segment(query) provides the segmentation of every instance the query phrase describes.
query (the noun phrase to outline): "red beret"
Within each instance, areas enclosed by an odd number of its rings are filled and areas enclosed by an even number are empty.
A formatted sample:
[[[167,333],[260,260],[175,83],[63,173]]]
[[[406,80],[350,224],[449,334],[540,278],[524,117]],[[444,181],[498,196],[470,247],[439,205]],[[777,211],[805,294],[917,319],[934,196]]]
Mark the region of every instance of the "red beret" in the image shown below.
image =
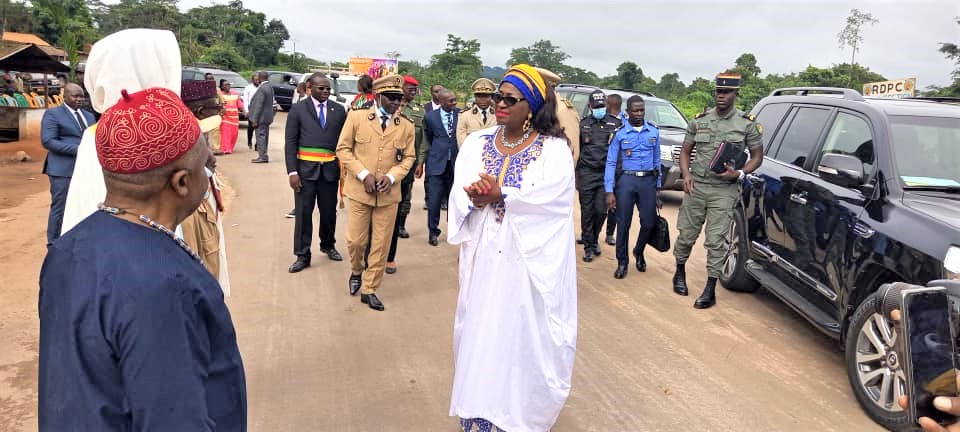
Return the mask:
[[[198,141],[201,131],[197,121],[178,95],[168,89],[156,87],[129,94],[123,89],[121,100],[105,111],[96,126],[95,141],[99,160],[103,169],[109,172],[124,174],[134,174],[164,166],[176,160],[190,150]]]
[[[419,86],[419,83],[413,76],[409,75],[405,75],[404,78],[404,82],[405,84],[409,84],[417,86]]]

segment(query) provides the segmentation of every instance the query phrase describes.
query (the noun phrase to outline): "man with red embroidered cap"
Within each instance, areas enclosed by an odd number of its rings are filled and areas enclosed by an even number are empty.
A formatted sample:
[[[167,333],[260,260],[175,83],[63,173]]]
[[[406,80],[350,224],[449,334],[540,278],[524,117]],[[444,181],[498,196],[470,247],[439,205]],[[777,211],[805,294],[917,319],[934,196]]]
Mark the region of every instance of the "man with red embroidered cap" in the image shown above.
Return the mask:
[[[198,255],[174,235],[171,229],[196,210],[210,185],[204,167],[213,156],[203,138],[197,121],[175,92],[162,88],[150,88],[132,94],[123,91],[121,100],[103,113],[96,131],[96,152],[103,170],[107,193],[100,210],[82,221],[50,247],[40,275],[39,431],[77,430],[116,431],[246,431],[245,377],[232,321],[216,279],[203,266]]]

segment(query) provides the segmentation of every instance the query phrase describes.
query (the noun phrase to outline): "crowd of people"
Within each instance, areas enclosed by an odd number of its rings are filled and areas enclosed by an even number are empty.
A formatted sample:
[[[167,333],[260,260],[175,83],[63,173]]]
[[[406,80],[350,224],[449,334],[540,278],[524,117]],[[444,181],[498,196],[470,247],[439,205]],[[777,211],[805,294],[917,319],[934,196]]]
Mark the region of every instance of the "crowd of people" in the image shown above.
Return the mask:
[[[446,242],[459,246],[459,293],[453,328],[454,369],[450,410],[464,431],[550,431],[570,393],[577,336],[577,271],[573,204],[579,191],[584,262],[601,254],[598,242],[605,219],[609,232],[616,227],[616,278],[626,278],[633,209],[639,210],[640,229],[632,251],[638,272],[646,271],[644,252],[655,228],[661,181],[659,128],[646,120],[642,96],[630,96],[622,113],[620,96],[592,93],[589,116],[582,118],[554,90],[560,78],[546,70],[519,63],[510,68],[498,83],[482,77],[473,83],[474,106],[460,111],[455,92],[434,84],[428,104],[415,104],[420,84],[414,76],[389,75],[360,81],[362,90],[347,108],[330,99],[331,79],[321,73],[312,74],[285,119],[284,164],[295,197],[294,260],[290,274],[310,268],[314,212],[319,210],[320,251],[336,262],[345,259],[335,247],[337,207],[348,206],[346,239],[350,267],[346,293],[379,312],[387,309],[378,295],[385,273],[397,272],[398,240],[411,237],[406,227],[415,179],[425,178],[428,244],[439,246],[441,213],[447,209]],[[44,113],[43,142],[49,153],[43,169],[52,184],[47,253],[40,278],[39,430],[246,430],[246,383],[234,326],[224,299],[229,288],[215,155],[232,153],[239,134],[239,112],[248,118],[248,146],[257,148],[256,164],[268,163],[269,128],[274,119],[273,94],[265,73],[258,73],[242,98],[226,83],[181,84],[179,46],[170,31],[130,29],[108,36],[93,46],[82,83],[66,86],[63,106]],[[715,107],[695,117],[688,126],[680,161],[685,195],[677,222],[675,292],[687,296],[685,264],[702,226],[706,225],[708,281],[694,307],[713,307],[723,254],[722,235],[729,225],[740,182],[763,161],[759,130],[752,117],[734,108],[740,76],[722,73],[716,78]],[[751,154],[741,167],[690,154],[714,155],[723,144]]]

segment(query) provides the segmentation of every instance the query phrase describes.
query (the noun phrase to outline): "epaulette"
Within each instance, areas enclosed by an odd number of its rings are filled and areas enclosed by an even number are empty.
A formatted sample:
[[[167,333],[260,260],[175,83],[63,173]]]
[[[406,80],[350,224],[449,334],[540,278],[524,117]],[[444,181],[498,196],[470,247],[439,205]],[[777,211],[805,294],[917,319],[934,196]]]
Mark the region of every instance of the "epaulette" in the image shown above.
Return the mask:
[[[401,117],[412,123],[415,123],[413,119],[410,118],[405,114],[401,112],[398,112],[398,118]],[[399,124],[399,120],[398,119],[396,124],[400,125]]]
[[[755,121],[755,116],[752,114],[748,113],[744,113],[743,116],[743,118],[745,118],[752,122],[753,121]]]
[[[697,113],[694,117],[694,119],[698,119],[706,115],[706,112],[699,112],[701,113]]]

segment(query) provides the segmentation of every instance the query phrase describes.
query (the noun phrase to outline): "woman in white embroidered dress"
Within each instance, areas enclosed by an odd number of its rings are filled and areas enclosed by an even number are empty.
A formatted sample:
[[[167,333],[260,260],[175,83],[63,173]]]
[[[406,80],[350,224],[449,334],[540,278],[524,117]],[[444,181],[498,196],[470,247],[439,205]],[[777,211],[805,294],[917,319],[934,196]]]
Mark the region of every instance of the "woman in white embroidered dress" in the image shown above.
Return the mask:
[[[556,97],[536,69],[528,65],[515,65],[507,72],[494,98],[499,126],[472,133],[464,142],[457,159],[448,215],[449,243],[461,245],[459,265],[460,290],[454,328],[455,372],[450,415],[459,417],[464,431],[541,432],[551,430],[570,392],[577,331],[577,290],[573,216],[574,172],[571,153],[556,117]]]

